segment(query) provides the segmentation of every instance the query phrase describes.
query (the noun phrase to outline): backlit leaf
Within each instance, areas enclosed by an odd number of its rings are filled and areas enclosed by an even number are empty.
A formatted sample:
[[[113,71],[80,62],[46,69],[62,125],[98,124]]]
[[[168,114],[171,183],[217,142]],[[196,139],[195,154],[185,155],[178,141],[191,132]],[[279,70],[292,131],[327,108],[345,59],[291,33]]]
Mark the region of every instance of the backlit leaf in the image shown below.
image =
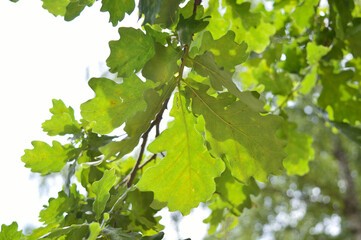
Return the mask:
[[[93,205],[93,210],[96,214],[96,218],[99,219],[101,215],[101,214],[104,210],[107,202],[110,196],[109,192],[112,187],[115,183],[116,179],[115,172],[114,168],[110,170],[105,170],[104,173],[103,177],[98,181],[94,182],[92,185],[92,189],[96,196]]]
[[[266,181],[268,174],[279,172],[282,167],[282,161],[285,156],[283,149],[283,144],[276,136],[276,131],[280,127],[282,120],[280,117],[271,115],[261,116],[260,113],[251,109],[245,104],[240,101],[234,101],[233,97],[226,93],[220,94],[217,98],[210,96],[206,93],[208,87],[204,85],[193,83],[187,83],[189,87],[187,89],[192,100],[192,112],[198,115],[202,115],[205,121],[205,138],[210,144],[212,155],[219,157],[225,157],[229,163],[231,171],[233,176],[244,182],[248,182],[249,178],[252,177],[259,181]]]
[[[222,36],[220,39],[214,40],[210,32],[206,31],[202,36],[202,42],[197,54],[202,54],[206,51],[211,51],[213,54],[217,65],[233,72],[235,66],[240,64],[247,60],[248,54],[246,53],[247,45],[244,41],[240,44],[234,42],[235,34],[233,31],[228,31],[226,35]]]
[[[64,16],[66,12],[66,8],[67,6],[70,2],[70,0],[60,0],[56,1],[52,0],[42,0],[43,2],[43,8],[46,9],[55,16],[61,15],[59,16]]]
[[[287,122],[283,126],[280,131],[281,135],[281,138],[287,140],[287,145],[285,148],[285,152],[287,153],[287,157],[283,161],[284,166],[287,171],[288,175],[302,175],[306,174],[309,170],[308,162],[314,159],[314,152],[312,146],[312,141],[313,143],[312,137],[306,134],[299,133],[296,129],[297,125],[296,124]]]
[[[95,91],[96,97],[86,102],[81,105],[81,113],[83,118],[90,122],[95,120],[95,124],[93,128],[93,132],[101,134],[105,134],[109,133],[116,128],[122,125],[126,120],[137,112],[146,109],[146,104],[143,98],[143,92],[153,85],[149,82],[143,82],[135,75],[130,76],[132,77],[123,80],[123,83],[118,84],[111,80],[104,78],[94,78],[89,81],[89,85]]]
[[[124,19],[125,13],[131,14],[135,8],[135,4],[134,0],[102,0],[102,4],[101,11],[103,12],[108,11],[110,16],[109,22],[110,22],[115,26],[116,26],[118,22],[122,21]]]
[[[171,212],[178,210],[185,214],[189,214],[190,210],[200,204],[198,203],[207,201],[215,190],[215,185],[214,178],[220,175],[224,169],[224,164],[220,159],[216,159],[210,156],[203,142],[202,136],[196,131],[195,126],[196,121],[193,115],[188,111],[184,105],[185,101],[184,97],[174,98],[174,105],[172,109],[171,114],[175,119],[167,130],[166,130],[148,146],[149,151],[155,153],[167,151],[167,155],[157,165],[146,170],[136,186],[142,191],[154,191],[154,198],[162,202],[166,202]]]
[[[62,100],[58,100],[54,99],[52,100],[53,104],[53,108],[50,109],[52,116],[50,120],[46,120],[42,125],[43,130],[49,134],[50,136],[70,134],[77,134],[81,132],[80,125],[75,119],[74,114],[74,110],[70,107],[66,107]]]
[[[74,156],[72,152],[74,149],[71,145],[66,146],[62,146],[58,141],[53,141],[53,147],[44,142],[38,141],[33,141],[32,144],[35,149],[26,149],[24,154],[20,159],[25,163],[25,167],[30,168],[32,172],[36,172],[45,175],[52,172],[58,172],[62,170],[65,165],[67,161],[74,159]]]
[[[115,73],[117,72],[119,77],[129,77],[133,73],[139,71],[150,58],[152,58],[155,52],[153,40],[151,36],[145,35],[142,31],[138,29],[128,28],[119,28],[120,40],[116,41],[110,41],[109,44],[111,51],[110,55],[107,60],[107,64],[110,68],[110,72]]]
[[[22,231],[18,231],[18,225],[16,222],[12,222],[11,224],[7,226],[8,225],[2,224],[1,227],[0,236],[0,240],[21,240],[25,239],[25,237],[22,233]]]
[[[220,69],[215,62],[214,55],[210,52],[206,52],[200,56],[196,56],[194,60],[192,60],[195,71],[199,74],[203,76],[209,76],[211,83],[213,88],[218,91],[222,91],[224,86],[231,93],[243,102],[252,108],[261,111],[263,108],[263,104],[255,98],[249,93],[242,94],[238,88],[235,84],[232,79],[232,75],[229,71]]]
[[[142,75],[146,78],[151,80],[155,82],[159,82],[163,83],[168,82],[179,69],[177,62],[180,59],[182,52],[180,49],[175,49],[170,46],[166,47],[160,44],[155,44],[155,54],[145,65],[142,71]]]
[[[128,137],[123,140],[119,142],[114,141],[101,148],[101,152],[104,154],[106,159],[110,158],[112,156],[116,156],[119,158],[132,151],[138,144],[139,140],[141,136],[149,127],[151,122],[155,117],[162,107],[163,102],[171,95],[176,85],[175,79],[174,79],[162,88],[162,92],[160,93],[153,89],[149,89],[144,92],[144,98],[147,103],[147,108],[143,111],[138,111],[136,114],[129,118],[124,129],[127,133]]]

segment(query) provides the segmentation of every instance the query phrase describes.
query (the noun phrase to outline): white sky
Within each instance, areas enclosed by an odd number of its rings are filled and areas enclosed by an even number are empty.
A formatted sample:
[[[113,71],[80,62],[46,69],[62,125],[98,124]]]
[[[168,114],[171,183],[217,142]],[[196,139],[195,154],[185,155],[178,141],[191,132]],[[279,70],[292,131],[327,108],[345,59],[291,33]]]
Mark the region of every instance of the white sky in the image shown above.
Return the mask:
[[[0,224],[9,224],[13,221],[17,221],[22,229],[27,224],[36,225],[39,213],[43,204],[47,204],[48,196],[39,199],[38,181],[29,180],[30,169],[26,169],[20,159],[26,149],[32,149],[31,141],[40,140],[51,143],[52,139],[42,132],[41,123],[50,118],[49,108],[52,106],[51,99],[62,99],[66,105],[73,107],[79,120],[79,107],[81,103],[93,97],[93,91],[88,87],[86,79],[86,68],[90,69],[90,77],[99,77],[105,69],[105,61],[109,54],[108,41],[120,38],[116,30],[108,21],[108,13],[101,13],[99,1],[92,8],[86,8],[79,17],[70,22],[65,22],[61,17],[55,17],[42,8],[41,0],[21,0],[17,3],[13,3],[8,0],[0,0],[0,101],[0,125],[1,129],[0,148],[1,152],[0,165]],[[200,239],[204,236],[206,228],[202,221],[207,215],[206,211],[199,209],[188,218],[184,218],[180,225],[182,237],[190,237],[194,240]],[[50,192],[50,196],[56,196],[61,187],[56,185]],[[174,231],[170,230],[166,232],[167,239],[175,239]],[[163,213],[164,224],[170,224],[169,214]],[[136,15],[130,17],[128,23],[133,23],[138,19]]]

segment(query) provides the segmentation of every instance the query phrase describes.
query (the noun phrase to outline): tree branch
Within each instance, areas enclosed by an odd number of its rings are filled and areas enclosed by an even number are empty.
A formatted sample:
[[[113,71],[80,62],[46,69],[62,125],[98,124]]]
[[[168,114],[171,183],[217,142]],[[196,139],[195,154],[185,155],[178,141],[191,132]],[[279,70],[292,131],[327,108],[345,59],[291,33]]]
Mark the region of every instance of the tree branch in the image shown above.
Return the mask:
[[[164,102],[162,108],[158,113],[156,116],[155,120],[152,122],[147,130],[142,136],[143,141],[141,147],[139,155],[137,160],[132,170],[128,176],[119,184],[121,185],[125,183],[126,182],[127,184],[127,188],[131,186],[133,182],[140,165],[145,149],[149,133],[153,128],[155,125],[158,130],[156,133],[156,136],[159,135],[159,125],[162,119],[162,116],[166,108],[169,101],[168,97]]]

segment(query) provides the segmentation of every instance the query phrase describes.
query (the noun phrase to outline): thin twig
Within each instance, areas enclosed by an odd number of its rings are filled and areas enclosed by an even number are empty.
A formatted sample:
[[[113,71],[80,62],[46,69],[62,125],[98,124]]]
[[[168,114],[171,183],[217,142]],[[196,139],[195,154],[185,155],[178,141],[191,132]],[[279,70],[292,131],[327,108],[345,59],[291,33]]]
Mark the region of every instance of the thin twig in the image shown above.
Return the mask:
[[[127,180],[124,180],[120,183],[122,184],[127,183],[127,187],[129,187],[131,186],[133,182],[140,165],[145,150],[146,144],[148,137],[149,133],[152,129],[154,126],[158,126],[159,125],[161,120],[162,120],[162,116],[164,112],[167,107],[168,101],[169,103],[169,98],[167,98],[164,102],[162,108],[157,115],[155,119],[151,124],[148,129],[142,136],[143,141],[142,143],[140,152],[137,160],[132,170],[129,175],[129,179],[127,175]]]

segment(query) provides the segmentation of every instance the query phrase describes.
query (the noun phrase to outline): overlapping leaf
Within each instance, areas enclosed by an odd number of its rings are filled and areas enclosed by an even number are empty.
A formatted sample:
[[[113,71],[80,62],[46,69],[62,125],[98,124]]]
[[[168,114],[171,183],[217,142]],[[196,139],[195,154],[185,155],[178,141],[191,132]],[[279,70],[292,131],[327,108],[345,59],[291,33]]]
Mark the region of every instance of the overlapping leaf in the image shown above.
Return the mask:
[[[135,4],[134,0],[102,0],[102,4],[101,11],[103,12],[108,11],[110,15],[110,17],[109,22],[110,22],[115,26],[116,26],[118,22],[122,21],[124,19],[125,13],[131,14],[135,8]]]
[[[177,60],[179,60],[181,56],[182,51],[179,49],[175,49],[171,46],[165,47],[160,44],[155,44],[155,54],[145,65],[142,71],[142,75],[146,78],[151,80],[155,82],[159,82],[164,83],[169,82],[177,71],[178,71],[179,67],[177,64]]]
[[[192,39],[193,34],[194,34],[201,31],[202,30],[208,25],[208,21],[206,21],[203,19],[196,19],[196,15],[195,14],[190,17],[185,19],[183,15],[180,15],[179,21],[176,29],[179,37],[180,42],[183,44],[190,44]]]
[[[213,88],[218,91],[222,91],[224,86],[231,93],[243,102],[252,108],[258,111],[262,111],[263,105],[249,93],[250,92],[242,94],[238,88],[232,80],[232,74],[228,71],[220,69],[215,62],[214,55],[210,52],[205,52],[202,56],[197,56],[192,60],[195,71],[199,74],[203,76],[209,77]]]
[[[201,55],[206,51],[210,51],[214,54],[214,58],[217,65],[231,71],[233,71],[236,65],[243,63],[247,59],[248,55],[246,52],[247,48],[247,45],[244,41],[240,44],[234,42],[235,34],[233,31],[228,31],[227,34],[216,40],[214,40],[211,33],[208,31],[202,34],[202,41],[197,53]],[[195,55],[195,53],[192,54]]]
[[[25,163],[25,167],[30,168],[32,172],[36,172],[45,175],[52,172],[58,172],[62,170],[67,161],[74,159],[74,149],[71,145],[63,146],[57,141],[53,141],[53,147],[44,142],[38,141],[33,141],[32,144],[34,147],[34,149],[26,149],[24,154],[20,159]]]
[[[119,77],[129,77],[133,73],[139,71],[150,58],[152,58],[155,52],[153,40],[151,36],[144,34],[141,30],[137,29],[129,28],[119,28],[120,40],[116,41],[110,41],[109,44],[111,51],[110,55],[107,60],[107,63],[110,68],[110,72],[115,73],[117,72]]]
[[[148,23],[151,25],[153,25],[155,21],[155,19],[157,15],[160,10],[161,6],[163,0],[155,0],[151,1],[147,0],[140,0],[138,8],[139,8],[139,19],[144,13],[144,20],[143,24],[144,26],[147,22]]]
[[[99,219],[101,215],[101,214],[104,210],[107,202],[109,200],[110,194],[109,192],[112,187],[115,183],[116,179],[115,172],[114,168],[110,170],[105,170],[104,173],[103,177],[98,181],[97,181],[92,184],[92,189],[96,196],[93,205],[93,210],[96,214],[96,218]]]
[[[161,110],[163,102],[168,98],[169,98],[175,87],[176,82],[174,78],[173,80],[163,87],[160,94],[154,89],[149,89],[144,92],[144,98],[147,103],[147,107],[146,110],[138,112],[130,118],[128,120],[124,129],[127,133],[128,137],[123,140],[119,142],[112,142],[108,144],[100,149],[107,159],[113,156],[117,156],[119,158],[132,151],[137,145],[142,134],[147,130],[150,125],[151,121],[155,118],[156,114]]]
[[[302,175],[306,174],[309,170],[308,162],[314,159],[314,152],[312,146],[312,141],[313,143],[312,137],[306,134],[299,133],[296,129],[297,125],[293,123],[288,122],[283,125],[280,132],[281,134],[281,138],[287,140],[287,145],[285,148],[285,152],[287,153],[287,157],[283,161],[284,166],[287,171],[288,175]]]
[[[328,108],[330,119],[335,121],[342,122],[346,120],[353,124],[361,118],[361,110],[360,112],[361,99],[360,98],[361,92],[360,88],[347,84],[353,77],[353,71],[349,70],[342,71],[339,73],[334,73],[333,68],[329,67],[323,67],[322,70],[321,80],[323,87],[321,94],[318,100],[319,106],[325,109],[329,106],[332,110]]]
[[[143,97],[143,92],[152,86],[152,83],[148,82],[142,82],[136,75],[132,75],[130,78],[124,79],[122,84],[118,84],[111,80],[104,78],[94,78],[89,81],[89,84],[96,94],[96,97],[86,102],[81,105],[81,113],[84,119],[90,122],[95,120],[95,124],[93,128],[93,132],[101,134],[105,134],[109,133],[116,128],[122,125],[128,118],[132,116],[138,111],[144,110],[147,107]]]
[[[163,25],[168,28],[176,24],[176,23],[178,19],[178,11],[181,0],[168,0],[166,1],[162,1],[161,7],[159,12],[159,16],[156,20],[157,25],[158,24]]]
[[[185,99],[182,97],[175,99],[171,114],[175,119],[167,130],[166,130],[153,142],[149,145],[148,149],[152,152],[157,153],[163,151],[167,151],[167,155],[157,165],[146,170],[136,186],[142,191],[154,191],[154,198],[162,202],[167,202],[167,205],[171,211],[179,210],[184,214],[188,214],[192,208],[196,207],[201,202],[207,201],[215,190],[215,185],[214,178],[220,175],[224,169],[224,164],[222,160],[211,157],[204,145],[202,137],[199,132],[195,129],[195,118],[186,108],[183,104],[185,103]]]
[[[233,176],[246,183],[251,176],[260,181],[267,181],[267,174],[279,172],[282,167],[282,161],[285,156],[283,149],[283,144],[276,136],[276,132],[282,121],[281,117],[269,115],[265,116],[261,116],[259,112],[253,110],[240,101],[234,101],[233,97],[227,93],[220,94],[217,98],[211,96],[206,93],[208,88],[206,85],[194,83],[188,83],[187,91],[192,100],[192,110],[194,114],[202,115],[205,121],[205,138],[210,144],[212,154],[218,157],[225,157],[228,161]]]
[[[42,125],[43,130],[49,134],[50,136],[70,134],[77,134],[81,132],[80,125],[75,119],[74,114],[74,110],[70,107],[66,107],[62,100],[58,100],[54,99],[52,100],[53,104],[53,108],[50,109],[50,112],[53,114],[50,120],[46,120]]]

